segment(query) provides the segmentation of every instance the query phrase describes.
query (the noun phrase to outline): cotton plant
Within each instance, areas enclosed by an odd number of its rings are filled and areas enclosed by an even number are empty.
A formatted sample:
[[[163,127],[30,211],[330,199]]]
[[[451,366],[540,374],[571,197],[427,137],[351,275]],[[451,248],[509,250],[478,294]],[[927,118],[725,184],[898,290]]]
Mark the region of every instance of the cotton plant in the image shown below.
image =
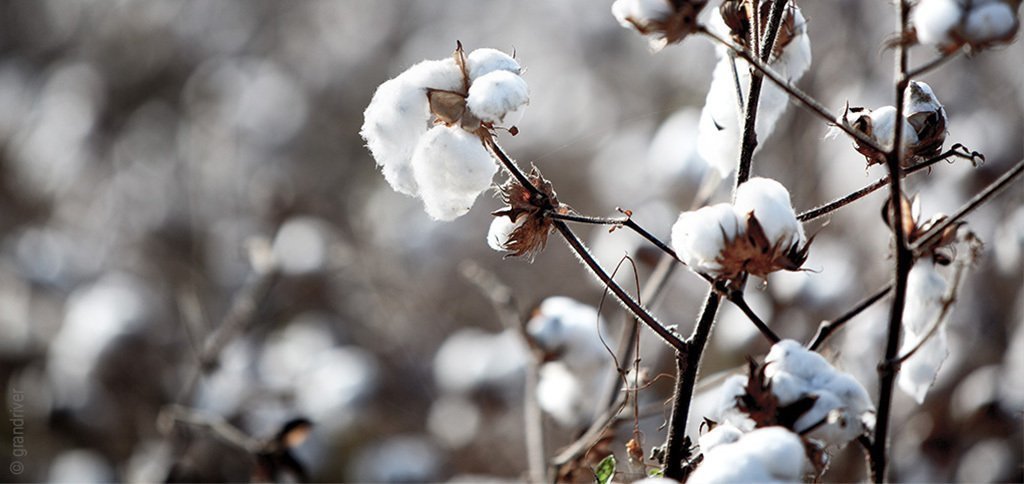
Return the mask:
[[[1011,42],[1020,27],[1019,8],[1020,0],[922,0],[916,4],[911,12],[911,20],[917,41],[922,44],[932,46],[944,52],[953,52],[965,45],[975,50]]]
[[[422,61],[379,86],[364,113],[364,121],[360,133],[388,182],[395,191],[421,199],[428,215],[437,220],[450,221],[467,213],[478,196],[490,187],[498,166],[483,142],[492,139],[495,128],[506,128],[513,132],[529,100],[528,86],[521,76],[522,68],[514,58],[498,50],[486,48],[474,50],[467,55],[460,44],[451,58]]]
[[[567,297],[556,296],[545,299],[539,306],[527,324],[527,332],[532,340],[544,352],[546,361],[541,367],[537,393],[540,406],[562,424],[571,427],[580,425],[593,415],[595,409],[593,396],[601,390],[609,371],[611,360],[608,348],[602,340],[604,322],[595,308]]]
[[[948,121],[946,111],[928,84],[917,81],[911,81],[906,88],[902,121],[901,149],[905,154],[903,161],[905,165],[937,155],[941,150],[947,134],[946,128]],[[843,122],[864,134],[886,151],[891,150],[895,141],[895,131],[897,123],[897,109],[892,105],[871,109],[860,107],[847,107],[842,119]],[[854,141],[854,146],[865,158],[869,165],[885,163],[886,154],[858,141]],[[832,127],[827,137],[837,137],[840,131],[838,127]]]
[[[873,429],[875,412],[867,391],[854,377],[833,367],[824,357],[792,340],[783,340],[773,346],[761,365],[752,363],[749,376],[735,375],[727,379],[719,390],[719,404],[712,417],[743,432],[768,426],[779,425],[824,445],[826,449],[838,449]]]
[[[719,280],[733,280],[746,273],[761,277],[778,270],[798,270],[806,258],[809,244],[802,226],[793,210],[788,190],[780,183],[772,179],[756,177],[739,186],[734,203],[722,203],[682,213],[672,227],[672,245],[681,259],[693,270]]]
[[[739,155],[744,115],[740,106],[747,102],[752,66],[723,47],[718,47],[717,52],[719,58],[712,75],[712,81],[707,94],[698,130],[698,151],[711,165],[716,167],[722,178],[727,177],[735,167]],[[774,49],[769,59],[769,66],[792,83],[798,82],[811,65],[810,41],[806,31],[806,21],[799,7],[788,2]],[[742,46],[747,46],[752,27],[744,13],[743,1],[726,1],[710,16],[708,28]],[[760,146],[770,137],[789,103],[788,95],[780,87],[766,82],[762,87],[755,129]],[[760,18],[762,26],[767,25],[771,2],[760,2]]]

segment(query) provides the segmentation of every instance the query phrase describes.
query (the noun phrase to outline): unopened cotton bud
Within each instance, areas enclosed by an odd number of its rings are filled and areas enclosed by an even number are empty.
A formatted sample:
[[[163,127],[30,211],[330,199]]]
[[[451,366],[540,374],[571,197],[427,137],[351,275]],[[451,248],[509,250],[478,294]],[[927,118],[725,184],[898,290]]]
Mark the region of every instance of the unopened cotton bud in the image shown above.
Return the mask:
[[[481,76],[474,81],[470,87],[467,102],[469,109],[481,120],[504,126],[512,126],[518,122],[522,115],[522,109],[529,101],[528,87],[525,81],[519,76],[511,72],[503,70],[497,70]]]

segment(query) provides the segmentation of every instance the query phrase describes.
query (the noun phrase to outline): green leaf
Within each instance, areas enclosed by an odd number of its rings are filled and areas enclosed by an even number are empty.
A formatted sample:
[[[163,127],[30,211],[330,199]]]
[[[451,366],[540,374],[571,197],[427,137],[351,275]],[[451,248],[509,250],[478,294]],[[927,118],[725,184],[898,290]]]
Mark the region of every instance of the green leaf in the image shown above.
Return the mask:
[[[664,469],[660,468],[653,468],[648,471],[648,477],[664,477]]]
[[[613,453],[602,460],[594,469],[597,484],[607,484],[611,482],[614,476],[616,468],[616,461]]]

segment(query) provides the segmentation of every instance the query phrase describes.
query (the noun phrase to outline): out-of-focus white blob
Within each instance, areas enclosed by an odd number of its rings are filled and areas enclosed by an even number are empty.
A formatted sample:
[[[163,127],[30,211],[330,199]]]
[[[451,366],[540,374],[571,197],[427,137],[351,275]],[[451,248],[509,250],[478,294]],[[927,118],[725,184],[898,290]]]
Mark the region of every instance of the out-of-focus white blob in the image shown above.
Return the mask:
[[[485,387],[501,387],[511,385],[513,380],[521,376],[527,356],[527,349],[520,336],[515,331],[505,331],[501,333],[489,333],[477,328],[464,328],[454,332],[445,340],[434,357],[433,370],[435,381],[444,392],[464,393]]]
[[[733,304],[727,304],[720,307],[716,322],[715,338],[712,338],[712,344],[721,349],[724,354],[742,354],[747,351],[748,345],[753,341],[761,337],[761,334],[742,311]],[[774,313],[773,309],[774,303],[763,291],[752,291],[745,292],[745,301],[755,313],[767,322],[773,321]]]
[[[995,231],[993,244],[994,255],[993,260],[1001,273],[1007,276],[1018,275],[1024,263],[1024,206],[1019,206]]]
[[[50,466],[47,478],[51,482],[111,482],[115,477],[115,473],[104,457],[95,451],[83,449],[76,449],[62,452],[55,458]]]
[[[963,34],[971,43],[982,45],[1012,37],[1019,26],[1019,20],[1016,13],[1009,4],[998,1],[977,2],[968,13],[963,28]]]
[[[124,274],[110,274],[91,284],[82,286],[74,291],[68,299],[63,324],[49,347],[47,369],[55,390],[58,403],[71,406],[84,405],[90,396],[91,374],[105,348],[120,336],[143,329],[152,304],[142,282]]]
[[[427,427],[432,435],[451,449],[459,449],[471,443],[478,433],[481,421],[481,411],[472,401],[461,395],[443,395],[431,404],[427,421]]]
[[[469,77],[471,82],[475,82],[480,77],[496,71],[506,71],[516,75],[521,74],[522,70],[521,66],[514,58],[499,50],[491,48],[479,48],[474,50],[467,55],[467,66]]]
[[[541,366],[538,388],[538,400],[542,408],[564,425],[572,427],[582,424],[586,419],[591,417],[596,408],[593,396],[601,391],[612,360],[600,336],[606,334],[603,321],[595,308],[566,297],[550,297],[543,301],[533,318],[528,322],[527,330],[536,343],[549,354],[558,359]],[[607,339],[609,345],[615,344],[611,339]]]
[[[172,450],[166,441],[154,439],[139,443],[135,448],[124,469],[124,481],[133,483],[157,482],[165,479],[172,464]]]
[[[427,213],[436,220],[449,221],[467,213],[478,195],[491,186],[493,176],[497,171],[497,166],[479,138],[456,126],[449,127],[440,125],[429,130],[420,140],[412,157],[412,171]]]
[[[770,275],[768,288],[772,294],[782,301],[797,302],[801,307],[810,304],[816,307],[827,308],[846,300],[856,280],[857,269],[850,257],[847,247],[826,236],[815,238],[814,247],[804,265],[807,271],[779,271]]]
[[[722,268],[719,258],[724,248],[745,231],[741,228],[732,205],[725,203],[704,207],[695,211],[683,212],[672,227],[672,245],[680,257],[692,270],[703,273],[713,274]]]
[[[442,475],[443,454],[427,437],[416,435],[404,435],[391,438],[359,449],[352,458],[352,466],[347,480],[358,482],[440,482]]]
[[[803,443],[798,435],[781,427],[766,427],[747,433],[734,442],[718,444],[709,451],[704,452],[704,459],[686,482],[695,483],[772,482],[800,482],[807,465]]]
[[[252,346],[248,340],[238,339],[228,344],[221,352],[217,369],[205,378],[201,379],[197,386],[196,407],[220,415],[230,415],[243,406],[244,402],[248,401],[253,393],[258,383],[252,370],[252,363],[254,358]]]
[[[700,112],[693,108],[687,108],[678,111],[669,116],[658,128],[649,144],[647,155],[647,163],[643,165],[649,173],[645,180],[647,185],[665,183],[666,187],[656,187],[660,190],[668,190],[674,200],[684,207],[689,206],[705,183],[705,177],[714,169],[697,151],[697,133],[700,120]]]
[[[497,70],[478,77],[470,87],[467,99],[467,107],[481,120],[501,126],[513,126],[519,122],[523,113],[523,109],[529,102],[529,90],[527,84],[523,78],[516,74],[505,70]]]
[[[283,223],[274,238],[272,248],[274,261],[283,273],[291,275],[297,275],[306,274],[323,270],[328,264],[329,241],[330,237],[327,227],[320,219],[304,216],[298,216],[289,219]]]
[[[769,178],[755,177],[740,185],[736,192],[736,198],[734,206],[740,221],[746,220],[746,216],[751,213],[756,217],[771,245],[784,248],[796,245],[803,245],[806,241],[802,224],[796,219],[796,215],[792,206],[788,190],[778,182]]]
[[[750,82],[750,65],[744,60],[731,58],[728,51],[721,47],[717,50],[719,58],[712,75],[712,80],[701,115],[698,138],[698,152],[725,178],[735,169],[739,156],[744,113],[738,108],[747,101]],[[789,4],[793,7],[794,23],[794,35],[779,55],[770,59],[769,66],[792,83],[798,82],[810,66],[812,60],[809,38],[806,33],[806,21],[799,7]],[[770,136],[789,103],[788,94],[773,83],[765,82],[762,87],[755,129],[759,143],[758,150]],[[727,38],[731,34],[717,9],[709,18],[710,28]]]
[[[353,416],[347,411],[354,404],[367,397],[376,387],[378,371],[377,359],[364,349],[354,346],[333,347],[312,355],[308,359],[308,369],[299,375],[293,383],[297,407],[312,420],[324,421],[334,418],[350,421]]]
[[[931,45],[943,51],[953,51],[966,43],[976,49],[1010,41],[1018,30],[1020,21],[1015,9],[1019,7],[1019,2],[999,0],[978,0],[971,2],[952,0],[921,0],[911,12],[911,21],[916,32],[918,41],[926,45]]]
[[[947,289],[947,282],[936,270],[934,263],[928,259],[922,259],[915,264],[909,275],[906,303],[903,316],[903,328],[904,334],[900,354],[905,354],[918,345],[939,317]],[[948,346],[945,325],[940,322],[940,326],[918,350],[901,365],[898,381],[899,387],[919,403],[923,402],[941,367],[948,354]]]
[[[236,82],[224,88],[236,93],[237,100],[233,110],[234,123],[254,141],[271,145],[280,145],[292,139],[305,123],[308,111],[307,101],[303,90],[289,73],[272,62],[259,61],[246,63],[236,67],[239,71]]]
[[[915,29],[918,40],[923,44],[941,47],[947,47],[955,43],[950,34],[959,23],[964,12],[959,0],[921,0],[913,9],[911,13],[911,22]]]
[[[989,438],[975,444],[967,450],[959,460],[959,464],[956,470],[955,482],[999,482],[1019,473],[1019,455],[1015,455],[1011,445],[1007,445],[1006,441],[996,438]]]
[[[1009,382],[1024,381],[1024,288],[1019,288],[1012,314],[1017,323],[1010,338],[1011,338],[1003,358],[1002,373],[1001,381]],[[1024,387],[1017,385],[1000,385],[998,389],[1000,394],[1000,405],[1006,412],[1015,412],[1024,407]]]
[[[650,37],[650,45],[653,51],[665,47],[664,32],[659,27],[664,24],[675,9],[669,0],[616,0],[611,7],[612,14],[623,28],[631,29]]]
[[[998,401],[999,397],[999,389],[1003,384],[1001,379],[1002,375],[1002,370],[999,365],[988,365],[975,370],[957,384],[951,399],[951,413],[957,420],[968,421],[974,414],[988,405]]]
[[[412,196],[418,195],[418,187],[414,178],[411,162],[418,141],[428,130],[432,116],[426,94],[428,88],[444,90],[459,90],[462,85],[461,72],[452,58],[438,60],[426,60],[414,65],[398,76],[381,84],[364,112],[364,121],[360,133],[388,182],[395,191]]]

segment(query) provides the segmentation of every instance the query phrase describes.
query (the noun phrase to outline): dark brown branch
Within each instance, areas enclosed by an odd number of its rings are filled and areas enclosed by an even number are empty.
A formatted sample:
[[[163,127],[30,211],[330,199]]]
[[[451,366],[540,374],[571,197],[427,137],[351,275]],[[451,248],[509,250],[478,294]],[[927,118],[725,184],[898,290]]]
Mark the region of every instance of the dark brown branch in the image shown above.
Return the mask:
[[[686,439],[685,434],[688,415],[701,359],[720,305],[720,295],[713,287],[708,294],[702,311],[693,332],[687,342],[690,350],[676,353],[677,371],[677,382],[674,390],[672,411],[669,422],[664,477],[681,481],[685,479],[683,462],[687,457]]]
[[[893,361],[899,350],[900,336],[906,299],[908,275],[915,261],[902,224],[903,215],[900,167],[904,152],[902,145],[904,123],[896,122],[894,130],[893,148],[887,152],[886,163],[890,176],[890,200],[889,205],[892,209],[891,227],[894,233],[895,259],[894,270],[895,284],[888,325],[884,358],[878,368],[880,386],[875,433],[872,443],[870,455],[872,479],[876,482],[885,481],[888,455],[888,435],[892,399],[898,368],[887,363]],[[895,93],[896,120],[903,119],[905,90],[909,80],[906,75],[908,62],[906,44],[900,44],[897,49],[896,58]],[[908,22],[909,8],[906,0],[900,0],[896,3],[901,38],[906,38]]]
[[[768,326],[749,306],[745,300],[742,290],[728,290],[726,293],[728,300],[738,307],[764,336],[774,344],[782,340],[773,330],[771,330]]]
[[[628,215],[621,217],[594,217],[571,213],[566,214],[549,211],[545,214],[551,218],[572,222],[602,225],[608,225],[628,228],[650,242],[663,252],[671,257],[676,261],[685,265],[679,258],[676,252],[670,247],[638,224]]]
[[[796,218],[802,222],[811,221],[831,213],[872,193],[889,184],[889,176],[887,175],[864,187],[847,195],[799,214]],[[925,160],[903,169],[900,174],[904,177],[922,170],[940,161],[953,157],[964,158],[973,160],[980,156],[977,152],[969,152],[962,144],[956,144],[948,150],[932,158]]]
[[[938,237],[951,225],[955,223],[997,195],[1024,172],[1024,159],[1021,159],[1015,166],[1005,173],[966,203],[951,216],[931,229],[914,243],[911,250],[919,251],[922,247],[926,247]]]
[[[858,302],[855,306],[842,315],[830,321],[822,321],[815,335],[812,339],[806,346],[810,351],[817,351],[821,346],[834,332],[838,330],[849,321],[875,303],[890,293],[893,287],[893,283],[889,282],[875,293]]]

